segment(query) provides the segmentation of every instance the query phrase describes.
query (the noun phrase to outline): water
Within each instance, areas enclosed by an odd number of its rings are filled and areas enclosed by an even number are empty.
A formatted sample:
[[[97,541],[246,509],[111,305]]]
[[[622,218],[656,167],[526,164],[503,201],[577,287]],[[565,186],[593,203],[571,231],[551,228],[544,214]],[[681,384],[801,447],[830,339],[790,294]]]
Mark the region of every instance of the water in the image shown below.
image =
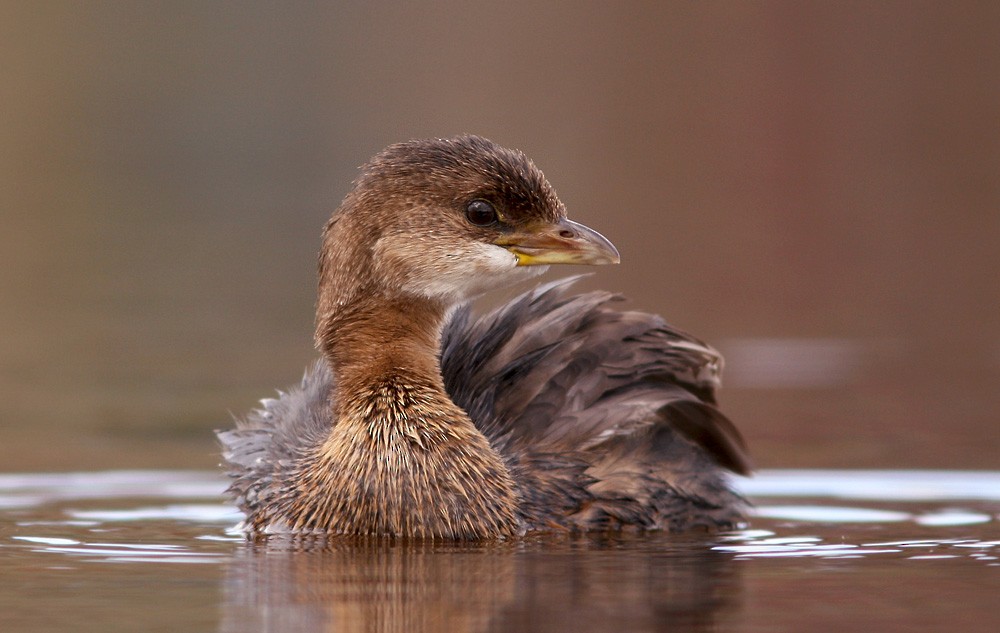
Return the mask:
[[[226,481],[216,473],[196,471],[130,471],[0,476],[0,630],[25,632],[134,630],[157,631],[629,631],[936,630],[993,631],[1000,623],[994,604],[1000,581],[1000,472],[771,470],[739,483],[757,506],[748,528],[725,534],[541,536],[494,544],[427,544],[347,539],[329,543],[276,540],[250,544],[233,528],[241,515],[220,498]]]

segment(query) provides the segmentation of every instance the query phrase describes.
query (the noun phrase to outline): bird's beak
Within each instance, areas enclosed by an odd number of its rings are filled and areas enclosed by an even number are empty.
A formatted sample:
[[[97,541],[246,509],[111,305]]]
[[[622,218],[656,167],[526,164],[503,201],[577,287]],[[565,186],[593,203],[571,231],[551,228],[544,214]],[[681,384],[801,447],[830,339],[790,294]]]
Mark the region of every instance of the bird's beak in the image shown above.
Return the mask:
[[[495,243],[507,249],[517,257],[517,266],[523,266],[557,264],[573,264],[596,265],[620,262],[620,256],[614,245],[601,234],[586,226],[563,218],[558,223],[536,225],[517,232],[503,235]]]

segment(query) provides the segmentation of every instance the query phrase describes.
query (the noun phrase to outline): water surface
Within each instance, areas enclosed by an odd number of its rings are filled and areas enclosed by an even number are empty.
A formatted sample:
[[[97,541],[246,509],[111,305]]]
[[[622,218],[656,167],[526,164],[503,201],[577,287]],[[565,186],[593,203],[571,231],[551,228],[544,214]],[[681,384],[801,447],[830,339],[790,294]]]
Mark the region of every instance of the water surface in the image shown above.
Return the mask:
[[[250,544],[233,528],[241,516],[220,498],[226,481],[215,473],[195,471],[132,471],[0,476],[0,628],[5,631],[105,631],[109,630],[194,631],[629,631],[936,630],[993,631],[1000,623],[994,601],[1000,581],[1000,472],[884,471],[772,471],[739,483],[757,506],[748,528],[725,534],[540,536],[492,544],[436,544],[348,538],[333,542],[281,540]]]

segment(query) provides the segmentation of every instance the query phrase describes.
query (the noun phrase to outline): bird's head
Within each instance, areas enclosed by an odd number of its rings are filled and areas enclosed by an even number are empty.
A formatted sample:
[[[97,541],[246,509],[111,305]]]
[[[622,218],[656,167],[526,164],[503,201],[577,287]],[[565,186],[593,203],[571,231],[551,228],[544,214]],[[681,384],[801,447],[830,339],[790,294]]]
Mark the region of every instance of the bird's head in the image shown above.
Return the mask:
[[[456,138],[412,141],[389,146],[363,166],[354,186],[326,227],[320,261],[319,317],[368,297],[428,299],[448,307],[480,293],[542,273],[549,264],[593,264],[618,263],[619,255],[612,243],[592,229],[567,219],[565,209],[541,171],[521,152],[506,149],[478,136],[461,136]]]

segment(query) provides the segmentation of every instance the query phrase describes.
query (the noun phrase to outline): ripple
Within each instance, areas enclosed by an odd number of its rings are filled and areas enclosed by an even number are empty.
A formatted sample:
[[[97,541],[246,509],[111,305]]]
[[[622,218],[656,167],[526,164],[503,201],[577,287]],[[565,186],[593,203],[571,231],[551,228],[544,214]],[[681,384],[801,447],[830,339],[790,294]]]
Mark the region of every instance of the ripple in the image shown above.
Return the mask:
[[[215,552],[205,552],[195,551],[185,546],[176,544],[85,542],[67,538],[34,536],[13,536],[12,539],[29,544],[28,549],[33,552],[47,554],[58,554],[93,562],[166,563],[205,563],[217,564],[225,561],[228,557]]]
[[[930,526],[948,526],[971,525],[990,522],[992,519],[991,515],[976,512],[958,509],[946,509],[938,512],[930,513],[914,518],[918,524]]]
[[[908,560],[938,560],[968,558],[993,566],[998,557],[994,555],[1000,551],[1000,541],[978,541],[974,539],[921,539],[866,543],[825,543],[820,537],[810,536],[759,537],[756,531],[747,530],[729,535],[724,540],[743,539],[740,543],[725,543],[714,546],[713,550],[732,554],[737,559],[754,558],[787,558],[791,557],[828,559],[857,558],[891,555]],[[914,549],[926,551],[923,553],[911,553]]]
[[[751,478],[735,478],[734,485],[745,495],[757,497],[823,497],[891,501],[921,501],[966,500],[1000,501],[1000,472],[994,471],[834,470],[762,470]]]
[[[152,497],[171,499],[182,498],[221,498],[227,484],[225,479],[220,474],[194,471],[123,470],[112,471],[62,473],[0,474],[0,509],[31,507],[54,502],[71,500]]]
[[[81,542],[72,539],[53,537],[13,536],[11,539],[34,543],[59,546],[64,545],[77,545]]]
[[[79,519],[109,522],[167,520],[200,523],[215,523],[230,524],[243,520],[243,514],[230,505],[222,504],[184,504],[152,507],[144,507],[122,510],[68,510],[70,516]]]
[[[774,506],[759,506],[752,511],[754,515],[762,518],[781,519],[806,522],[827,523],[888,523],[908,521],[913,519],[913,515],[903,512],[846,507],[803,505],[776,505]]]

